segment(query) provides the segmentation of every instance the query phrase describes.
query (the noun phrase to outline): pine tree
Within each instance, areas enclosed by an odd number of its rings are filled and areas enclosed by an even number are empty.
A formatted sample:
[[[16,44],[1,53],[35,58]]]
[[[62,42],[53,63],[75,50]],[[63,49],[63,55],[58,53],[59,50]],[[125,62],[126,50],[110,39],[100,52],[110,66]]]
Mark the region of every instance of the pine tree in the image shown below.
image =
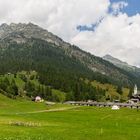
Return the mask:
[[[132,97],[133,89],[134,88],[130,88],[129,91],[128,97],[131,98]]]
[[[117,91],[121,96],[123,92],[122,90],[122,86],[119,85],[117,88]]]
[[[19,95],[18,94],[18,88],[14,79],[13,78],[11,84],[11,88],[12,88],[14,93],[12,94],[15,96]]]

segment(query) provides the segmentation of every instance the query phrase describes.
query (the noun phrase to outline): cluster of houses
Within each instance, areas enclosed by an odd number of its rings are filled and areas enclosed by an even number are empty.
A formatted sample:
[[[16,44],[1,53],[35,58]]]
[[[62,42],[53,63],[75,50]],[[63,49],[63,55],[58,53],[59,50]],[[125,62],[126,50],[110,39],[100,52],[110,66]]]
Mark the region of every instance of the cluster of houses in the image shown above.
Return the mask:
[[[129,99],[129,103],[133,103],[131,104],[136,103],[140,103],[140,93],[137,89],[137,85],[135,85],[134,90],[134,91],[130,100]]]
[[[139,104],[140,102],[140,93],[137,89],[137,85],[135,85],[134,88],[134,90],[132,94],[131,99],[127,102],[130,104]],[[113,105],[112,108],[112,110],[116,110],[120,109],[120,107],[116,105]]]
[[[140,93],[137,89],[137,87],[135,84],[134,88],[134,92],[132,94],[131,99],[127,102],[130,104],[139,104],[140,102]],[[44,101],[40,96],[36,96],[34,100],[36,102],[44,102]],[[112,107],[113,110],[117,110],[120,109],[119,106],[118,106],[114,104]],[[50,102],[46,102],[47,105],[50,105],[51,103],[51,105],[55,103]],[[87,103],[93,102],[91,101]],[[72,103],[71,101],[70,103]]]

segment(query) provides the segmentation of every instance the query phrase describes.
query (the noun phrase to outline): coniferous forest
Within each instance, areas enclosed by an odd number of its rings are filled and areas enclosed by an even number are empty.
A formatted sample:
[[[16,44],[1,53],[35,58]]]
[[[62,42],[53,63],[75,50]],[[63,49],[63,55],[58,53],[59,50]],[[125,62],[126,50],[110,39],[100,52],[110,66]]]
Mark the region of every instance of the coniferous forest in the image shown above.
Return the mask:
[[[102,99],[105,95],[105,90],[92,86],[91,81],[96,80],[102,83],[106,83],[113,84],[119,87],[125,87],[133,85],[131,81],[119,81],[108,76],[106,76],[100,73],[94,72],[74,57],[72,56],[65,55],[65,50],[57,47],[55,45],[39,39],[32,38],[28,40],[28,42],[19,44],[15,42],[9,42],[6,39],[7,44],[3,42],[1,43],[3,44],[0,48],[0,71],[1,75],[8,73],[16,74],[17,72],[24,71],[36,71],[37,75],[36,77],[39,82],[42,86],[36,86],[29,80],[23,74],[22,79],[25,83],[24,89],[27,93],[25,94],[29,97],[34,97],[39,95],[46,99],[53,101],[59,101],[59,99],[52,94],[52,88],[66,93],[64,96],[64,100],[90,100],[88,99],[94,100],[98,100]],[[10,97],[14,97],[18,95],[18,88],[13,79],[10,83],[7,78],[1,81],[0,86],[1,90]],[[88,82],[84,81],[88,80]]]

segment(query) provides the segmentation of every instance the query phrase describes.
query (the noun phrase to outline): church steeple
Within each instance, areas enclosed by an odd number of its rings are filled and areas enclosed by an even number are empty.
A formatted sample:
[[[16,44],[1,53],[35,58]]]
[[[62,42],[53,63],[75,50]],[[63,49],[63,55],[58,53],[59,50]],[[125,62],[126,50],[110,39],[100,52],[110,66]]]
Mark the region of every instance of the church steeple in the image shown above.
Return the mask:
[[[135,85],[134,90],[134,91],[133,95],[137,95],[137,85]]]

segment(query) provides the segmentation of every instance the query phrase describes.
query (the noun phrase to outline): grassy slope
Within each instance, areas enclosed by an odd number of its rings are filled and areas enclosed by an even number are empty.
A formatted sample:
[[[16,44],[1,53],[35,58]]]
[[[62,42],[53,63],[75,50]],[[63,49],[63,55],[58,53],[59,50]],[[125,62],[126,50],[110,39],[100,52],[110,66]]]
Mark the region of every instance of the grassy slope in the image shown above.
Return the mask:
[[[140,113],[135,110],[124,108],[118,111],[114,111],[109,108],[82,107],[77,108],[68,110],[39,113],[28,113],[28,112],[52,109],[56,108],[69,108],[69,105],[62,105],[60,104],[52,106],[47,106],[43,103],[36,103],[24,100],[21,101],[17,100],[12,100],[7,98],[0,94],[0,140],[5,140],[3,139],[10,140],[95,140],[110,140],[108,139],[115,140],[140,140],[140,132],[139,134],[140,128]],[[20,122],[22,124],[17,126],[16,122]],[[21,125],[26,123],[27,125]],[[28,124],[33,124],[29,126]]]
[[[117,87],[113,85],[109,84],[101,84],[100,82],[94,81],[93,80],[92,84],[94,87],[98,87],[104,90],[106,90],[106,97],[108,97],[108,96],[112,98],[113,99],[121,99],[127,101],[128,99],[129,89],[125,88],[123,88],[123,93],[120,97],[120,94],[116,92]],[[35,71],[31,71],[29,75],[28,75],[26,71],[21,71],[23,72],[18,72],[16,77],[15,79],[13,74],[7,75],[9,74],[7,74],[3,76],[0,76],[0,78],[2,78],[6,77],[10,80],[14,79],[17,85],[18,86],[20,91],[23,92],[24,87],[25,83],[20,77],[19,75],[22,74],[29,78],[30,79],[29,77],[32,75],[35,75],[35,77],[37,73]],[[65,99],[64,94],[67,94],[58,90],[53,89],[52,91],[54,95],[60,95],[58,96],[62,98],[63,101]],[[36,78],[33,80],[29,80],[37,86],[41,84],[39,82]],[[105,99],[104,99],[100,101],[105,101]],[[87,80],[86,82],[88,82]]]
[[[108,96],[108,95],[112,97],[118,99],[116,98],[120,98],[124,100],[128,100],[129,89],[128,88],[124,88],[122,89],[123,93],[120,97],[120,95],[121,94],[117,93],[116,88],[117,90],[117,87],[113,85],[109,84],[101,84],[100,82],[94,81],[92,83],[93,86],[101,88],[105,90],[109,90],[107,91],[106,92],[106,96]]]
[[[29,76],[26,71],[21,71],[23,72],[18,72],[16,77],[15,79],[14,74],[7,75],[9,74],[2,75],[1,74],[0,79],[4,79],[6,77],[10,80],[8,81],[12,81],[12,79],[14,79],[16,83],[17,87],[18,85],[19,91],[20,92],[22,92],[23,94],[25,83],[20,77],[20,73],[21,74],[25,75],[28,79],[30,79],[30,76],[35,75],[36,77],[37,73],[34,71],[30,71],[30,72]],[[67,94],[63,92],[55,89],[52,89],[52,93],[55,95],[60,95],[58,96],[62,98],[62,100],[65,100],[65,98],[64,94]],[[41,85],[37,79],[36,78],[32,80],[30,80],[35,86],[37,86]]]
[[[6,77],[11,81],[13,79],[14,79],[16,83],[19,88],[23,88],[25,84],[25,82],[21,79],[19,75],[22,74],[27,76],[28,78],[27,73],[28,72],[22,71],[23,72],[18,72],[16,77],[15,79],[14,74],[9,74],[11,75],[6,74],[3,76],[2,74],[0,78],[5,78]],[[38,81],[36,79],[32,81],[33,83],[38,84]],[[36,75],[36,73],[32,72],[31,71],[30,76],[32,75]]]

